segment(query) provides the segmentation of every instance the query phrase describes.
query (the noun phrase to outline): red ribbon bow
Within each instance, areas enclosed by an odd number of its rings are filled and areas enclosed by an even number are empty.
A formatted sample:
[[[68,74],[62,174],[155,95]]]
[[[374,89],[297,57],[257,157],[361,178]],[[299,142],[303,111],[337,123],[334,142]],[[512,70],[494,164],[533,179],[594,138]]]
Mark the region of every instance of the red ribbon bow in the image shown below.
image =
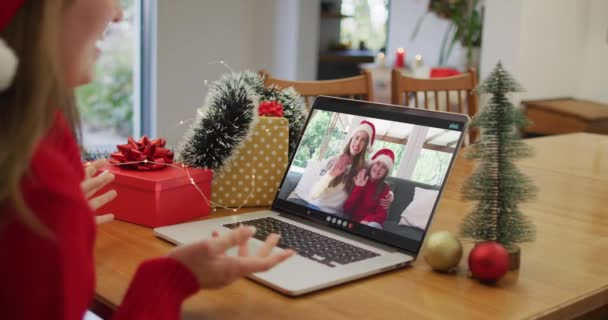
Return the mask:
[[[264,101],[259,104],[259,109],[258,107],[259,115],[260,116],[266,116],[283,117],[283,104],[280,103],[275,100],[273,101]]]
[[[163,164],[172,164],[174,155],[172,151],[164,147],[166,143],[166,140],[161,138],[150,140],[147,136],[143,136],[139,141],[135,141],[132,137],[128,137],[128,144],[117,145],[118,152],[112,153],[111,156],[110,163],[115,164],[135,162],[135,163],[121,166],[126,168],[145,171],[150,170],[157,170],[162,169],[166,166]]]

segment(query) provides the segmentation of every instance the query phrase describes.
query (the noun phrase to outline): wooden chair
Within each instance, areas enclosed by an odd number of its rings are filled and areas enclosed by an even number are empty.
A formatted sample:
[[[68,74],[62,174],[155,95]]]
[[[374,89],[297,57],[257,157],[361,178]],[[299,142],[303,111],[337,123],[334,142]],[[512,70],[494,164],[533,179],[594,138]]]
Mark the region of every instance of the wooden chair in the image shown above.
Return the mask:
[[[471,69],[466,73],[455,76],[443,78],[426,79],[416,78],[405,76],[398,70],[393,70],[391,75],[392,83],[392,104],[409,106],[412,99],[414,104],[410,107],[429,109],[433,110],[454,112],[466,114],[472,117],[478,112],[478,98],[474,91],[477,85],[477,75],[475,69]],[[469,133],[470,142],[474,142],[477,135],[476,130],[471,130]]]
[[[265,86],[269,86],[274,85],[280,88],[284,88],[293,87],[305,99],[308,109],[310,109],[312,98],[321,95],[341,97],[371,101],[373,100],[373,86],[371,72],[363,70],[361,76],[330,80],[308,81],[293,81],[274,78],[267,72],[263,70],[258,73],[264,77],[264,82]]]

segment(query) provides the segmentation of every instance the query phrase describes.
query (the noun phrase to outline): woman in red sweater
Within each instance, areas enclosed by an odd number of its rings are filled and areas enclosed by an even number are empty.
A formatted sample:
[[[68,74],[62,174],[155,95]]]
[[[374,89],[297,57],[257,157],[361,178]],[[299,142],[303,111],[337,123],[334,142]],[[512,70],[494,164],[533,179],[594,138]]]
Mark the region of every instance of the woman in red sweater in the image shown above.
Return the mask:
[[[112,174],[104,174],[93,178],[97,163],[84,172],[74,133],[79,131],[78,113],[73,98],[73,88],[90,81],[93,76],[93,65],[100,52],[96,45],[109,23],[119,21],[122,14],[118,0],[1,0],[0,5],[0,288],[0,319],[81,319],[93,298],[95,284],[93,254],[95,235],[94,210],[115,197],[115,190],[90,200],[90,196],[114,178]],[[247,274],[267,270],[292,255],[292,251],[269,254],[279,239],[277,235],[270,236],[261,250],[253,257],[244,250],[255,229],[240,228],[227,235],[176,248],[165,257],[145,261],[139,268],[121,305],[115,314],[115,319],[179,319],[181,302],[200,289],[222,287]],[[240,248],[238,257],[225,256],[225,251],[234,245]]]
[[[374,154],[369,169],[361,169],[354,179],[355,186],[344,205],[344,213],[349,216],[351,220],[377,228],[381,228],[387,216],[387,207],[380,205],[380,200],[386,197],[391,191],[390,187],[384,180],[392,168],[394,163],[394,153],[389,149],[382,149]]]

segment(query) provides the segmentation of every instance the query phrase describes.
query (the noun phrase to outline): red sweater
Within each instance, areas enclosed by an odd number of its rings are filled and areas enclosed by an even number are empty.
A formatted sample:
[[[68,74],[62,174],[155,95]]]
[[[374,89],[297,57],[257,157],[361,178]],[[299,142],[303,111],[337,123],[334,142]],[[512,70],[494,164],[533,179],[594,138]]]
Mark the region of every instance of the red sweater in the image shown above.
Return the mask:
[[[13,218],[5,224],[0,225],[0,319],[60,319],[81,320],[87,308],[92,302],[95,284],[93,254],[95,235],[94,215],[79,187],[84,175],[76,142],[63,116],[58,113],[52,128],[37,147],[30,164],[29,175],[22,180],[22,190],[25,201],[38,219],[56,236],[54,240],[37,235],[20,222]],[[146,261],[139,267],[121,306],[117,310],[114,319],[178,319],[182,301],[199,289],[197,279],[184,265],[169,258],[159,258]],[[12,210],[5,204],[0,204],[0,211]]]
[[[382,225],[387,217],[387,210],[380,205],[379,200],[386,197],[390,191],[390,187],[385,183],[383,181],[384,187],[378,198],[374,196],[377,190],[378,182],[374,182],[370,179],[365,186],[362,187],[356,186],[351,193],[344,204],[344,213],[350,216],[351,220],[358,222],[364,221],[371,222],[376,222]]]

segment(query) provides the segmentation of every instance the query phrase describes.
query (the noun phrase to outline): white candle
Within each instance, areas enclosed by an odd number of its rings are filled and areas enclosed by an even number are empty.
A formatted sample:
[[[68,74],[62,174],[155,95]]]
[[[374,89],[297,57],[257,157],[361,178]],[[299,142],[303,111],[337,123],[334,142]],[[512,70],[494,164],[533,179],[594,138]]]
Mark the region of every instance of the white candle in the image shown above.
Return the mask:
[[[381,52],[379,54],[378,52],[376,59],[376,63],[377,65],[382,67],[385,66],[385,54]]]
[[[417,54],[415,57],[415,65],[418,69],[418,67],[422,67],[423,65],[423,60],[421,54]]]

